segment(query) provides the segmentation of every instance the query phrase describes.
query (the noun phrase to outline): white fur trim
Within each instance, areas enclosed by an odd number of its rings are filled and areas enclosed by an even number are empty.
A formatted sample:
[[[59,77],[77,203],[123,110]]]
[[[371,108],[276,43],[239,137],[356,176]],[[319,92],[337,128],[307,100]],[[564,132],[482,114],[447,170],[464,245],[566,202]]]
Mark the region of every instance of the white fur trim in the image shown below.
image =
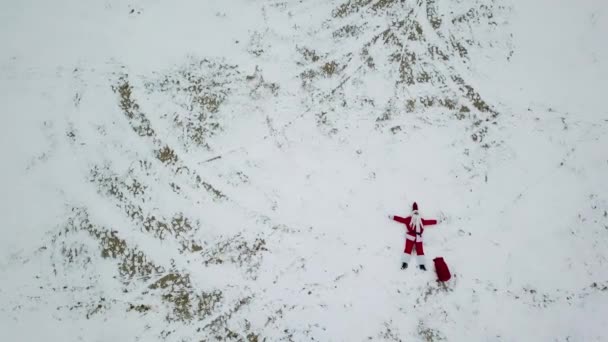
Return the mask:
[[[411,256],[411,254],[403,253],[401,258],[402,262],[409,263]]]
[[[418,263],[418,264],[423,265],[427,264],[426,263],[426,259],[424,255],[417,255]]]
[[[406,239],[412,241],[418,242],[422,242],[423,240],[422,235],[419,235],[413,236],[407,233],[406,234]]]

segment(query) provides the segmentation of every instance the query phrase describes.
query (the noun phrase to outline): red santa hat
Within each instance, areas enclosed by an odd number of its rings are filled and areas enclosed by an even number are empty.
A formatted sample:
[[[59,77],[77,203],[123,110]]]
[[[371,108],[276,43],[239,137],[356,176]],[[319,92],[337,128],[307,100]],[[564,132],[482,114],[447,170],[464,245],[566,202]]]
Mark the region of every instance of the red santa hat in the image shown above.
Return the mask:
[[[418,206],[416,202],[414,202],[412,207],[412,211],[418,211]]]

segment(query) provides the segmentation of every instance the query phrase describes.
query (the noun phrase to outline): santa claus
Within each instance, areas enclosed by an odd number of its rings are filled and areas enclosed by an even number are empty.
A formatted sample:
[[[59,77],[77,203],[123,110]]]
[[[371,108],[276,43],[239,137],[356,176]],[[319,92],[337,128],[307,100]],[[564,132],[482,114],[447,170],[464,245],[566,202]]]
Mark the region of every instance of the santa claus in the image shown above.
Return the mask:
[[[426,271],[424,251],[423,248],[423,238],[424,227],[437,224],[437,220],[433,219],[425,219],[420,216],[417,203],[413,202],[412,211],[411,215],[405,218],[398,216],[389,215],[389,218],[405,225],[406,227],[406,240],[404,252],[402,256],[402,264],[401,268],[404,269],[408,267],[412,252],[415,249],[418,256],[418,261],[420,269]]]

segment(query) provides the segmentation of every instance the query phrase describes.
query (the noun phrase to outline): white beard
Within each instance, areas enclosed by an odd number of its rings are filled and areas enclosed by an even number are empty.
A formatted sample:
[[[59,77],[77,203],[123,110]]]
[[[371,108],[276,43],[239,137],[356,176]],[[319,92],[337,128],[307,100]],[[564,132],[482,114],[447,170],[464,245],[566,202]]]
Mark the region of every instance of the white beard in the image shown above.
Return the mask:
[[[421,231],[423,227],[422,220],[419,214],[417,213],[412,213],[411,218],[411,224],[414,229],[416,233],[421,233]]]

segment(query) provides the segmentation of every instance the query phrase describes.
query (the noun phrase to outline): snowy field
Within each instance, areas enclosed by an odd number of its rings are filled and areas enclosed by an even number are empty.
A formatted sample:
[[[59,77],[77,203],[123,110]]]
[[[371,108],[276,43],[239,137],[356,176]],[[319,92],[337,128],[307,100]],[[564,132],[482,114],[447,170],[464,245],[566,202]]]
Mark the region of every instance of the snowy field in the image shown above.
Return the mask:
[[[0,1],[0,341],[608,341],[608,45],[608,3],[601,0],[268,0],[164,0],[43,1]],[[408,216],[413,201],[417,201],[424,217],[443,219],[424,233],[428,271],[399,269],[404,242],[403,226],[389,220],[388,215]],[[443,256],[454,277],[444,285],[436,282],[431,259]]]

